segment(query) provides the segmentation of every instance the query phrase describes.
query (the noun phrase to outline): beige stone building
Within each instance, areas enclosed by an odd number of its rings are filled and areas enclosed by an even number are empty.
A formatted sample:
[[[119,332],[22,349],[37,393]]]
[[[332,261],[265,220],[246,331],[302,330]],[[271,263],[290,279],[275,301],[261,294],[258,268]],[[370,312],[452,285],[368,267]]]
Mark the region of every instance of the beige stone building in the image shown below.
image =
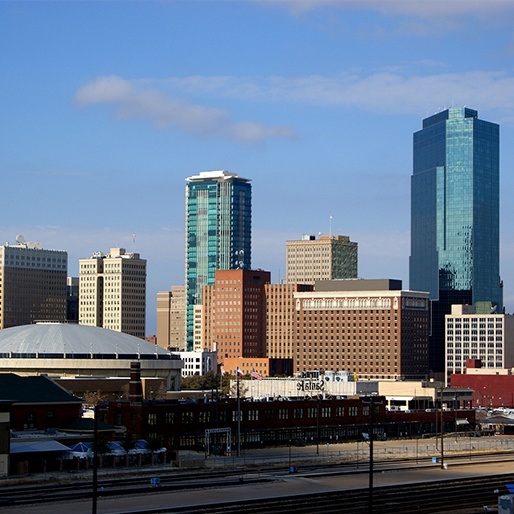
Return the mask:
[[[314,284],[316,280],[327,280],[357,278],[358,274],[358,244],[350,241],[349,236],[337,235],[320,235],[318,239],[312,236],[303,236],[301,240],[286,241],[286,282],[291,283]]]
[[[66,321],[67,293],[67,253],[63,251],[42,249],[40,243],[25,242],[22,236],[17,236],[17,244],[13,245],[6,244],[0,247],[0,329],[29,324],[39,321]]]
[[[157,328],[157,344],[163,348],[168,348],[177,351],[186,351],[186,320],[185,316],[186,310],[185,286],[172,286],[170,291],[161,291],[157,293],[157,314],[156,318]]]
[[[313,292],[298,292],[294,294],[297,319],[296,328],[297,351],[295,357],[295,372],[314,370],[352,370],[358,378],[381,379],[426,377],[428,373],[429,304],[428,293],[402,290],[400,280],[343,280],[317,282]]]
[[[94,253],[90,259],[79,259],[79,324],[101,327],[142,338],[145,338],[146,280],[146,260],[140,258],[139,253],[126,253],[125,248],[111,248],[109,255],[98,252]]]

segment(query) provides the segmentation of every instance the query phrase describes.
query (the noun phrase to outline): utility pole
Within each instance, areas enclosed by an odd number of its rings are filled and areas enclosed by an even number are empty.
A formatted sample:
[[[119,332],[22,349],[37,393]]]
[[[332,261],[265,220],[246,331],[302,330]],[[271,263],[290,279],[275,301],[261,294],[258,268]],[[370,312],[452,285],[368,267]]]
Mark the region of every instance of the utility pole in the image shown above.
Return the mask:
[[[238,366],[236,372],[237,399],[237,457],[241,457],[241,419],[240,398],[240,384],[239,377],[240,371]]]
[[[374,424],[374,398],[375,397],[371,396],[370,403],[370,420],[369,441],[370,453],[369,476],[369,514],[373,514],[373,478],[374,456],[373,442],[374,438],[373,436]]]
[[[441,398],[440,401],[440,409],[441,415],[440,424],[441,432],[440,436],[441,448],[441,469],[445,469],[444,458],[444,421],[443,400],[443,395],[444,389],[442,386],[440,389]]]
[[[97,514],[98,485],[98,403],[95,403],[94,410],[94,426],[93,449],[93,481],[92,510],[92,514]]]
[[[366,400],[361,401],[364,404],[369,404],[369,473],[368,500],[368,513],[373,514],[373,464],[374,466],[373,457],[373,433],[375,429],[375,406],[379,405],[383,405],[384,401],[376,401],[376,398],[372,395]]]
[[[374,396],[370,396],[368,400],[363,400],[362,404],[369,404],[370,408],[369,427],[369,447],[370,451],[369,466],[369,477],[368,500],[368,510],[369,514],[373,514],[373,490],[374,456],[373,442],[374,440],[374,416],[375,406],[384,404],[382,401],[377,402]]]

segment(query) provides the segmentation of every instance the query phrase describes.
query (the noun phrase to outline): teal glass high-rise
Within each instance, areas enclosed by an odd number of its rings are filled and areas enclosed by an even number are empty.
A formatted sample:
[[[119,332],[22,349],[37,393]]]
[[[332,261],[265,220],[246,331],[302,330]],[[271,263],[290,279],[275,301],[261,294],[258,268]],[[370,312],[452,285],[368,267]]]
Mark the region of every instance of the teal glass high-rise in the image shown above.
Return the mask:
[[[498,311],[504,306],[500,277],[499,246],[499,125],[479,119],[477,111],[469,108],[450,108],[423,120],[423,128],[414,134],[413,147],[413,173],[411,183],[411,231],[410,290],[429,291],[433,304],[433,319],[430,359],[431,368],[436,372],[444,368],[444,314],[449,313],[453,304],[472,304],[483,301],[493,303]]]
[[[251,187],[250,180],[224,170],[202,172],[198,175],[186,178],[186,247],[185,251],[186,259],[185,283],[186,287],[186,339],[188,351],[193,349],[194,335],[194,306],[202,303],[202,291],[204,286],[214,284],[215,271],[242,268],[251,270]]]

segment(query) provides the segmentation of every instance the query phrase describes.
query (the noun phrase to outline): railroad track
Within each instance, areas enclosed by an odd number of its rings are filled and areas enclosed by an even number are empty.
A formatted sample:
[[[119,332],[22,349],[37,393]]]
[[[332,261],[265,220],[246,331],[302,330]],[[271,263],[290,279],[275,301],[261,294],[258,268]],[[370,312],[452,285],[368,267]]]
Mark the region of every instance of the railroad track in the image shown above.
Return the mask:
[[[498,496],[494,491],[509,481],[514,481],[514,475],[500,475],[482,478],[451,480],[435,483],[380,487],[374,489],[372,511],[370,511],[369,490],[365,488],[338,492],[313,494],[246,501],[231,502],[162,508],[131,511],[131,514],[206,514],[267,514],[312,514],[312,512],[321,512],[325,514],[339,514],[344,511],[354,514],[396,514],[400,513],[437,514],[449,514],[456,512],[471,514],[484,513],[484,506],[489,506],[489,512],[496,512]]]
[[[280,480],[287,471],[277,473],[277,469],[285,470],[286,466],[283,462],[280,466],[276,465],[256,470],[242,468],[223,470],[215,470],[188,472],[156,470],[147,470],[143,476],[122,476],[99,479],[98,488],[100,497],[125,496],[188,490],[226,487],[235,485]],[[71,482],[47,482],[31,485],[4,486],[0,488],[0,506],[9,504],[26,505],[75,500],[84,500],[92,498],[92,485],[90,476],[73,480],[74,476],[70,475]],[[427,484],[423,486],[404,486],[400,489],[379,487],[374,488],[374,504],[382,506],[380,512],[440,512],[436,510],[423,511],[426,505],[437,506],[441,496],[441,483],[435,485]],[[483,501],[485,506],[497,502],[497,495],[491,500],[492,491],[499,488],[499,484],[514,480],[514,476],[504,476],[479,478],[467,491],[457,493],[477,504]],[[340,502],[339,507],[353,501],[352,513],[359,513],[359,497],[363,507],[362,512],[367,512],[368,504],[368,496],[367,489],[337,493],[324,494],[322,498],[315,494],[309,508],[321,505],[325,496],[329,498],[326,513],[332,512],[329,504]],[[359,469],[355,470],[356,462],[313,464],[301,464],[302,475],[317,474],[347,474],[350,467],[357,473],[368,473],[366,462],[361,460]],[[375,472],[384,471],[386,466],[391,470],[407,469],[413,466],[420,467],[413,459],[397,459],[385,461],[375,461]],[[468,461],[464,456],[448,456],[447,460],[473,464],[485,461],[511,460],[512,454],[507,455],[495,454]],[[310,499],[306,496],[299,500],[293,497],[287,500],[280,499],[279,504],[296,504],[295,512],[301,513]],[[409,499],[403,491],[415,489],[416,505],[407,506]],[[160,488],[151,488],[150,477],[160,477]],[[271,504],[263,512],[289,512]],[[165,512],[205,512],[205,506],[198,510],[170,510]],[[444,501],[448,503],[458,494],[453,492],[449,495],[444,494]],[[459,480],[452,487],[461,487],[469,481]],[[216,505],[209,505],[209,512],[216,513]],[[258,512],[255,505],[250,505],[248,512]],[[236,510],[245,512],[244,507],[238,503]],[[405,505],[400,510],[398,503],[400,498]],[[427,494],[428,498],[420,502],[417,500],[423,498],[423,494]],[[450,492],[450,482],[445,482]],[[488,484],[483,490],[480,484]],[[389,503],[394,510],[389,511]],[[222,509],[229,508],[229,504]]]
[[[158,492],[184,491],[190,489],[196,489],[215,488],[239,485],[242,481],[241,475],[230,471],[212,473],[200,476],[194,474],[166,476],[159,477],[161,481],[159,487],[151,487],[150,476],[144,477],[130,478],[120,477],[116,479],[100,480],[98,484],[98,496],[105,497],[147,494]],[[0,505],[27,505],[58,502],[66,502],[72,500],[82,500],[92,498],[92,485],[91,480],[81,482],[65,483],[46,483],[33,486],[21,486],[5,487],[0,490]],[[268,477],[256,475],[245,475],[244,483],[255,483],[272,480]]]

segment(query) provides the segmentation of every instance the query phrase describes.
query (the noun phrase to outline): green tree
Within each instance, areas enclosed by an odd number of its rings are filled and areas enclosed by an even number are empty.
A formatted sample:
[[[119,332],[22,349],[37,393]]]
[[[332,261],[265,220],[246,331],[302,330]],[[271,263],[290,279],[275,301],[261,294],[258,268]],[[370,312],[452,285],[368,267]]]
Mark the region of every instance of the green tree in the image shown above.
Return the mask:
[[[197,374],[190,376],[181,378],[181,382],[180,387],[183,390],[208,390],[210,391],[215,390],[221,387],[220,380],[220,376],[215,374],[211,371],[208,371],[205,375],[201,375]]]

